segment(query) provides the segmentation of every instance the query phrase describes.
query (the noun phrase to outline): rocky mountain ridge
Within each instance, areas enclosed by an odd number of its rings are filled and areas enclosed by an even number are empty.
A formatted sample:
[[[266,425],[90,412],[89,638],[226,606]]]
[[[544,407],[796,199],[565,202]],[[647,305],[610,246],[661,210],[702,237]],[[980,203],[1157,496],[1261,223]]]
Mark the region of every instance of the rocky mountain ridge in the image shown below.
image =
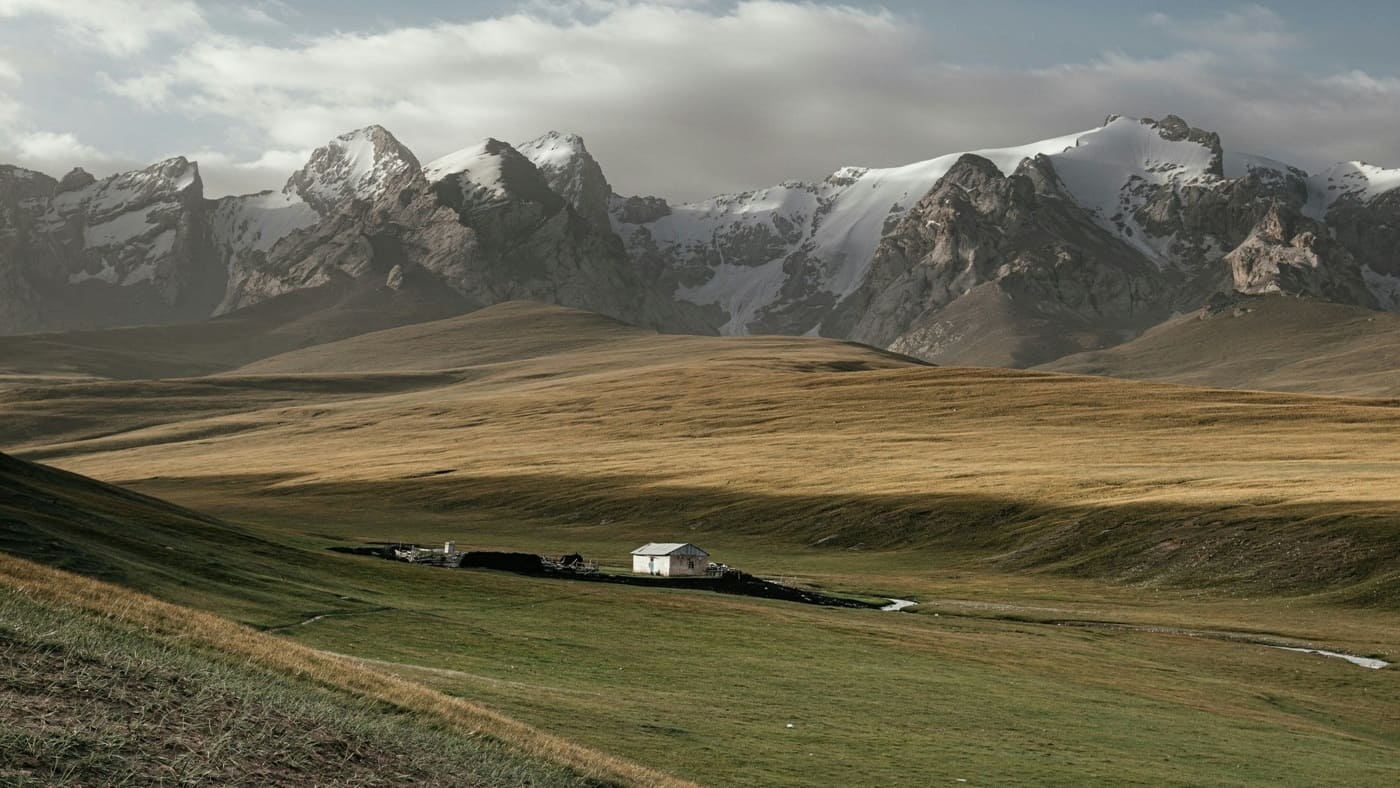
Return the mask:
[[[541,165],[502,141],[488,139],[424,166],[383,127],[373,126],[342,135],[316,150],[280,191],[205,200],[196,164],[179,158],[98,181],[78,169],[60,181],[22,168],[0,167],[0,333],[18,333],[196,320],[237,310],[295,291],[338,283],[376,281],[393,290],[409,279],[451,294],[469,308],[515,299],[539,300],[586,308],[643,325],[704,329],[685,315],[700,309],[676,303],[637,274],[606,218],[607,182],[577,136],[550,133],[523,146]]]
[[[1314,175],[1270,159],[1231,151],[1214,135],[1173,116],[1142,120],[1113,116],[1098,128],[1021,147],[947,156],[895,169],[842,168],[818,184],[790,182],[768,189],[673,206],[656,198],[613,198],[613,224],[639,262],[673,273],[677,298],[719,310],[721,333],[794,333],[850,338],[939,362],[1029,366],[1069,353],[1121,343],[1170,316],[1196,309],[1214,292],[1281,293],[1381,309],[1396,309],[1400,268],[1400,172],[1351,162]]]
[[[196,164],[180,157],[98,181],[79,169],[60,180],[20,168],[0,166],[0,333],[196,320],[238,310],[297,291],[343,283],[394,290],[410,284],[470,309],[516,298],[580,307],[665,331],[807,334],[857,340],[938,362],[1025,366],[1124,342],[1222,292],[1303,296],[1374,309],[1400,310],[1400,172],[1352,162],[1316,174],[1228,148],[1219,137],[1171,115],[1160,120],[1111,117],[1099,128],[1018,147],[949,155],[889,170],[844,166],[819,183],[786,182],[775,187],[673,206],[661,198],[617,196],[579,136],[552,132],[517,147],[491,137],[424,165],[386,130],[376,125],[340,136],[318,149],[279,191],[206,200]]]

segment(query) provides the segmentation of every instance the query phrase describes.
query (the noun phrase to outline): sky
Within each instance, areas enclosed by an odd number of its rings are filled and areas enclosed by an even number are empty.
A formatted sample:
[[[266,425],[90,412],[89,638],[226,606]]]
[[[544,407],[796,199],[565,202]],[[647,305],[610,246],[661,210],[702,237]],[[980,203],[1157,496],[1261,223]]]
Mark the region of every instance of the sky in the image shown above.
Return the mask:
[[[1277,0],[1257,3],[1008,0],[832,3],[771,0],[483,0],[479,2],[120,0],[0,0],[0,160],[59,175],[78,165],[100,176],[178,155],[198,160],[208,196],[280,188],[313,150],[338,134],[374,123],[385,126],[425,162],[489,136],[519,143],[551,130],[581,134],[617,192],[690,199],[797,179],[819,179],[842,165],[893,166],[964,150],[1020,144],[1098,126],[1108,114],[1159,117],[1171,113],[1220,134],[1226,146],[1314,169],[1344,159],[1400,168],[1400,4],[1386,0],[1324,3]]]

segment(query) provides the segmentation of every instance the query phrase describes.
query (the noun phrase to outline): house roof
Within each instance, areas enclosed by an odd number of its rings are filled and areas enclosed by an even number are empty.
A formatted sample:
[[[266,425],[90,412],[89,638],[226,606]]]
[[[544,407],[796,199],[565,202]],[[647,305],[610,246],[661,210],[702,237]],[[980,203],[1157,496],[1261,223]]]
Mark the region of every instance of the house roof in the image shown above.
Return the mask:
[[[709,553],[692,544],[684,543],[649,543],[632,551],[631,555],[652,556],[682,555],[689,556],[701,556],[708,557]]]

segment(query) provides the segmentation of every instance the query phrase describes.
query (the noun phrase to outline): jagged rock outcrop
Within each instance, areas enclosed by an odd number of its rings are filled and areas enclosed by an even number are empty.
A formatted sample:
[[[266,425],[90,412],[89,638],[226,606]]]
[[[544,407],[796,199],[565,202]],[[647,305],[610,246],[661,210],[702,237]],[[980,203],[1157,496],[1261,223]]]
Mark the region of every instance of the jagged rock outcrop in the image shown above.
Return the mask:
[[[599,231],[605,233],[611,233],[609,213],[612,190],[599,164],[586,149],[583,139],[577,135],[551,131],[518,147],[519,153],[532,162],[538,169],[551,189],[567,201],[578,215]]]
[[[293,175],[282,192],[233,199],[220,206],[220,248],[230,250],[231,282],[222,311],[240,308],[286,292],[343,280],[373,279],[391,287],[406,276],[430,277],[469,305],[482,306],[518,298],[582,307],[640,324],[661,327],[686,325],[686,305],[677,304],[641,276],[610,229],[600,229],[575,209],[572,199],[588,198],[589,166],[575,166],[537,139],[534,151],[546,151],[554,180],[510,144],[490,138],[422,166],[383,128],[372,127],[342,136],[314,153],[306,168]],[[551,139],[581,155],[586,155],[580,139],[555,135]],[[557,192],[555,184],[581,188]]]

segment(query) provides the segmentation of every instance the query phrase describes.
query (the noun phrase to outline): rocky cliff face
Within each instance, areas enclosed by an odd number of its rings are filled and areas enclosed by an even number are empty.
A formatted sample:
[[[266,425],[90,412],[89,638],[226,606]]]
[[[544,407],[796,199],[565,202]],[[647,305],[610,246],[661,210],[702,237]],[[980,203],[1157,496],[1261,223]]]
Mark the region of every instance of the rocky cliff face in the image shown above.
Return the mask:
[[[1068,200],[1046,156],[1026,160],[1008,177],[986,158],[968,154],[957,161],[936,187],[910,210],[878,244],[867,279],[820,327],[823,334],[840,335],[934,361],[964,361],[968,344],[981,343],[981,354],[1004,365],[1025,366],[1087,347],[1122,341],[1167,316],[1171,310],[1164,296],[1180,277],[1157,267],[1142,254],[1087,217]],[[991,331],[1002,334],[989,344]]]
[[[126,323],[198,319],[208,315],[222,294],[226,274],[211,253],[207,216],[197,164],[176,157],[139,171],[115,175],[100,181],[77,169],[59,181],[12,167],[0,181],[0,213],[4,214],[4,228],[0,230],[0,264],[10,297],[2,299],[9,331],[102,326]]]
[[[18,333],[32,329],[40,323],[41,305],[39,297],[30,285],[23,267],[34,244],[34,223],[56,191],[59,182],[41,173],[7,165],[0,167],[0,333]]]
[[[576,136],[550,134],[525,146],[538,163],[505,142],[489,139],[424,166],[384,128],[373,126],[338,137],[316,151],[280,190],[206,201],[195,165],[179,158],[99,181],[78,170],[61,180],[15,168],[0,169],[0,329],[8,333],[202,318],[247,307],[290,292],[336,283],[439,289],[468,308],[513,299],[533,299],[587,308],[643,325],[704,330],[703,322],[686,317],[699,308],[676,302],[630,260],[607,220],[609,189],[600,169]]]
[[[612,232],[609,214],[610,201],[613,193],[600,165],[587,151],[582,137],[552,131],[519,147],[519,152],[536,166],[551,189],[566,200],[580,217],[604,234]]]
[[[597,162],[572,160],[536,140],[532,149],[552,167],[546,171],[508,143],[490,138],[422,166],[384,128],[372,127],[342,136],[316,152],[281,192],[232,199],[220,204],[220,247],[230,254],[230,286],[221,311],[240,308],[286,292],[343,280],[375,280],[395,288],[408,277],[432,279],[468,304],[480,306],[519,298],[583,307],[639,324],[663,327],[684,324],[685,305],[677,305],[638,273],[610,229],[592,223],[575,205],[588,209]],[[549,137],[576,155],[587,156],[580,139]]]

